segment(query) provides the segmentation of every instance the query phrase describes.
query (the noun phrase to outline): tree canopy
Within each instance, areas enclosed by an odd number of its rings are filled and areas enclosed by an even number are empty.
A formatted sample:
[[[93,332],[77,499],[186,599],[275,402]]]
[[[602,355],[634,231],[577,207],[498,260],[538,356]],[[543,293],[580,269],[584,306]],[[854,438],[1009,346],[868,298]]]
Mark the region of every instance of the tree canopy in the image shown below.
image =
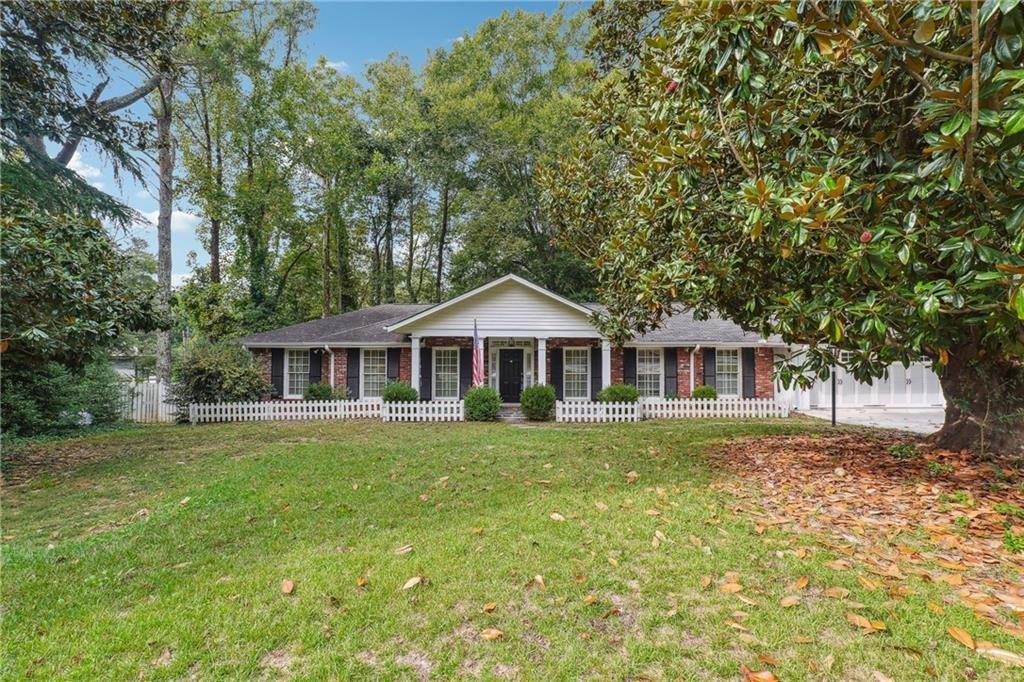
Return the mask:
[[[618,339],[654,326],[679,302],[703,314],[716,310],[745,327],[808,347],[780,368],[782,379],[806,382],[838,362],[862,379],[881,375],[888,364],[928,357],[939,371],[949,405],[940,444],[1015,450],[1024,444],[1024,159],[1024,70],[1020,69],[1024,11],[1016,1],[974,3],[896,2],[809,2],[600,3],[592,10],[595,26],[588,52],[599,69],[595,90],[580,113],[587,130],[572,156],[548,167],[542,177],[547,207],[565,242],[597,266],[602,300],[609,306],[605,328]]]

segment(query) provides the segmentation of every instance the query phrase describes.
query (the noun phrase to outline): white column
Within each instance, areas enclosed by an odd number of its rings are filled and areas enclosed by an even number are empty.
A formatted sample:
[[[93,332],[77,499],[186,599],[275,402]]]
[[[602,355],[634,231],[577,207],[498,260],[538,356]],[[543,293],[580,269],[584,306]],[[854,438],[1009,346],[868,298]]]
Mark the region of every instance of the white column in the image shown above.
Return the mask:
[[[419,391],[421,383],[420,382],[420,336],[411,336],[411,353],[410,376],[410,382],[413,388]]]
[[[606,339],[601,341],[602,377],[602,388],[605,388],[611,385],[611,349],[610,342]]]
[[[546,384],[546,338],[537,338],[537,366],[536,370],[537,384],[540,385]]]

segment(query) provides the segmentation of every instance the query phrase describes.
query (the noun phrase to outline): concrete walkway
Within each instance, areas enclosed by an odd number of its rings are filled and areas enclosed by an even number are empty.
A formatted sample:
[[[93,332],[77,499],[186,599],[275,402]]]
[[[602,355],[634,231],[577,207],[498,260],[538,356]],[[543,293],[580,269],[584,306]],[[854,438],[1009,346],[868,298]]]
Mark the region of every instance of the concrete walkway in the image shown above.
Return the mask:
[[[941,428],[944,420],[944,409],[940,407],[929,408],[838,408],[837,413],[838,423],[902,430],[922,434],[930,434]],[[812,409],[804,412],[810,416],[827,420],[831,420],[831,409]]]

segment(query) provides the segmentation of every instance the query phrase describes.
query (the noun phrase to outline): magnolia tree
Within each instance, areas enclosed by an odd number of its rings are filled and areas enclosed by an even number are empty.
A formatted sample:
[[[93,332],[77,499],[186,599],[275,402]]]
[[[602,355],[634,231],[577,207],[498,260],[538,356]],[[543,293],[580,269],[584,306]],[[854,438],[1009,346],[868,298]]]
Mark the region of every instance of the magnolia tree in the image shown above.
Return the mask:
[[[1016,0],[969,2],[804,2],[607,3],[594,6],[590,55],[599,68],[593,94],[582,113],[590,134],[574,155],[541,174],[548,209],[566,243],[593,260],[609,312],[601,323],[618,340],[653,327],[680,301],[703,314],[715,309],[744,327],[807,347],[778,368],[783,381],[806,385],[836,362],[862,380],[881,376],[889,363],[931,359],[947,397],[946,423],[936,437],[939,446],[1020,452],[1024,444],[1024,162],[1024,73],[1021,56],[1024,10]]]

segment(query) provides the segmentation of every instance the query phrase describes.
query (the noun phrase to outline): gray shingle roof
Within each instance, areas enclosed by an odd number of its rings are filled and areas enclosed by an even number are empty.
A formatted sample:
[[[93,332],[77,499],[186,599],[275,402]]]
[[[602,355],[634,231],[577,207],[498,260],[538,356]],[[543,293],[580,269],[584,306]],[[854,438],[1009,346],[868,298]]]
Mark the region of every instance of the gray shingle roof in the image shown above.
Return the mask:
[[[238,340],[244,345],[289,344],[302,344],[319,345],[333,343],[400,343],[406,341],[406,335],[384,331],[386,326],[431,307],[427,304],[383,304],[321,319],[314,320],[248,336]]]
[[[758,333],[745,331],[737,324],[713,314],[707,320],[695,321],[692,310],[681,310],[664,320],[660,328],[651,331],[635,339],[639,343],[673,342],[682,345],[725,343],[757,344],[761,338]],[[776,334],[765,340],[772,345],[784,345],[782,338]]]

